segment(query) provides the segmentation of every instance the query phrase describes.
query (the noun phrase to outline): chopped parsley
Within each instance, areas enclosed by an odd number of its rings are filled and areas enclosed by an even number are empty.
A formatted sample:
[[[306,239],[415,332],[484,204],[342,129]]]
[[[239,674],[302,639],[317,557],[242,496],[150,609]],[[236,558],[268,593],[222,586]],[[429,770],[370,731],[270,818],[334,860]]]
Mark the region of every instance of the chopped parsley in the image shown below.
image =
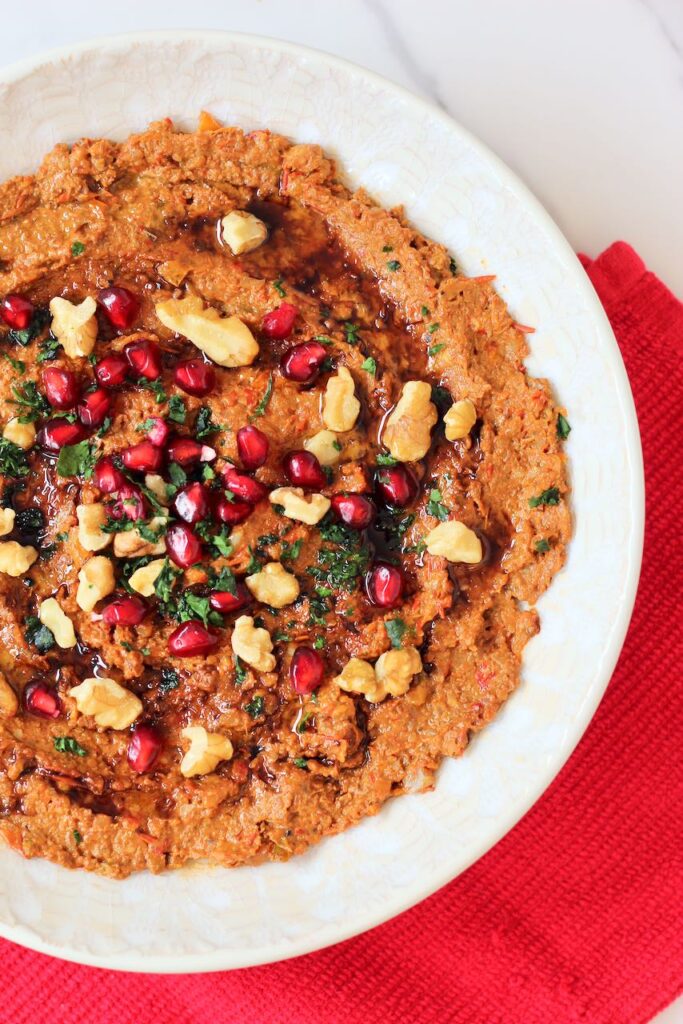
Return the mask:
[[[80,845],[83,841],[83,838],[80,832],[75,828],[72,833],[73,838],[76,845]]]
[[[306,731],[308,722],[312,716],[312,712],[306,711],[301,717],[296,725],[295,729],[298,734],[301,734]]]
[[[244,706],[244,710],[253,718],[255,719],[259,717],[263,714],[265,704],[263,696],[257,695],[248,703]]]
[[[436,355],[445,348],[445,343],[440,343],[430,346],[428,349],[428,354],[431,358]]]
[[[21,423],[34,422],[42,416],[47,415],[50,411],[50,406],[45,397],[39,392],[35,381],[27,381],[19,385],[13,384],[11,388],[15,398],[9,402],[19,406],[21,411],[19,418]]]
[[[421,308],[421,314],[423,318],[426,318],[430,316],[430,312],[429,308],[425,305],[424,304]]]
[[[316,580],[318,585],[316,589],[319,595],[325,597],[337,590],[353,591],[368,568],[371,555],[370,550],[358,532],[340,523],[335,523],[326,517],[320,522],[319,529],[323,539],[336,547],[323,546],[319,549],[317,557],[318,564],[307,569],[308,574]]]
[[[168,400],[168,396],[163,386],[161,379],[151,380],[142,378],[138,380],[138,384],[146,390],[150,391],[155,397],[157,404],[162,404]]]
[[[547,553],[550,549],[550,542],[545,538],[543,538],[537,541],[536,541],[534,546],[537,553]]]
[[[43,654],[50,650],[55,644],[55,639],[51,630],[41,622],[39,618],[35,616],[28,616],[26,619],[25,637],[27,642],[34,645],[40,654]]]
[[[201,440],[211,434],[223,429],[220,425],[215,423],[212,418],[212,410],[207,406],[201,406],[198,411],[195,423],[195,434],[196,438]]]
[[[402,267],[399,261],[395,259],[386,262],[387,269],[393,272],[397,271]]]
[[[173,486],[177,489],[179,489],[187,483],[187,475],[180,465],[174,462],[171,462],[168,467],[168,474],[171,480]]]
[[[302,769],[306,770],[308,767],[308,761],[302,757],[298,757],[293,759],[294,765]]]
[[[377,365],[376,360],[372,357],[367,357],[361,365],[361,369],[367,372],[373,376],[376,376],[377,369]]]
[[[7,476],[16,478],[26,476],[29,471],[29,468],[25,451],[13,442],[5,438],[0,438],[0,474]]]
[[[227,557],[232,553],[233,547],[230,537],[230,528],[224,524],[219,533],[214,535],[210,541],[211,546],[223,557]]]
[[[36,363],[41,363],[56,358],[62,343],[55,338],[49,336],[39,343],[39,352],[36,358]]]
[[[280,561],[295,561],[298,557],[301,551],[303,540],[299,539],[292,543],[283,540],[281,546]]]
[[[58,475],[64,477],[77,476],[87,480],[92,477],[96,456],[94,447],[87,441],[82,441],[77,444],[64,446],[60,450],[56,466]]]
[[[558,414],[556,427],[557,435],[561,440],[566,440],[571,432],[571,427],[564,415]]]
[[[393,246],[391,245],[386,245],[382,247],[382,252],[384,253],[388,253],[393,251]]]
[[[221,568],[220,573],[212,578],[211,583],[212,589],[232,594],[233,596],[237,594],[237,583],[234,575],[231,569],[226,566]]]
[[[314,340],[323,345],[326,346],[333,344],[333,340],[326,335],[315,335]]]
[[[263,416],[265,412],[272,395],[274,378],[272,373],[270,373],[264,394],[254,409],[249,419],[249,422],[253,422],[253,420]]]
[[[398,460],[391,455],[387,453],[378,453],[376,460],[377,465],[382,466],[393,466],[397,465]]]
[[[187,412],[184,400],[179,395],[174,395],[170,397],[168,404],[168,418],[172,421],[179,424],[184,424],[186,419]]]
[[[278,278],[273,282],[273,286],[276,291],[281,298],[284,298],[287,294],[285,289],[283,286],[283,280],[282,276],[278,276]]]
[[[558,506],[560,499],[560,493],[558,487],[552,487],[544,490],[540,494],[529,499],[529,507],[534,508],[548,506]]]
[[[182,570],[177,569],[172,566],[169,560],[166,558],[163,566],[155,581],[154,587],[155,593],[160,602],[164,606],[169,605],[173,600],[173,590],[178,579],[183,575]]]
[[[6,352],[1,353],[5,359],[9,362],[12,367],[19,375],[24,375],[26,368],[26,363],[22,360],[18,360],[9,355],[10,354]]]
[[[57,752],[64,753],[81,757],[86,756],[87,752],[75,739],[69,736],[55,736],[53,739],[54,747]]]
[[[351,345],[355,345],[359,342],[358,334],[360,330],[359,325],[354,324],[350,321],[348,321],[343,324],[343,328],[346,342]]]
[[[429,334],[431,335],[433,334],[439,329],[440,325],[438,322],[429,325],[428,329],[427,329]]]
[[[179,686],[180,680],[178,672],[171,668],[166,666],[161,668],[160,677],[159,689],[161,693],[168,693],[175,689]]]
[[[235,680],[237,685],[241,685],[247,677],[247,673],[238,656],[236,654],[234,658],[235,676]]]
[[[45,309],[39,309],[34,312],[31,322],[26,328],[9,330],[7,337],[10,341],[25,347],[40,334],[47,325],[50,319],[49,312]]]
[[[376,528],[385,533],[386,546],[391,550],[396,550],[401,548],[404,535],[414,522],[415,516],[411,513],[402,514],[401,510],[384,507],[379,513],[376,519]]]
[[[320,636],[315,639],[313,646],[315,650],[321,650],[325,649],[326,641],[324,637]]]
[[[403,637],[407,629],[405,622],[399,618],[389,620],[385,620],[384,624],[388,636],[393,648],[401,649]]]
[[[81,256],[85,251],[85,246],[82,242],[78,241],[74,241],[71,246],[71,256],[76,257]]]
[[[429,497],[426,507],[427,513],[442,521],[447,521],[449,513],[443,502],[441,493],[439,489],[434,488],[430,490]]]

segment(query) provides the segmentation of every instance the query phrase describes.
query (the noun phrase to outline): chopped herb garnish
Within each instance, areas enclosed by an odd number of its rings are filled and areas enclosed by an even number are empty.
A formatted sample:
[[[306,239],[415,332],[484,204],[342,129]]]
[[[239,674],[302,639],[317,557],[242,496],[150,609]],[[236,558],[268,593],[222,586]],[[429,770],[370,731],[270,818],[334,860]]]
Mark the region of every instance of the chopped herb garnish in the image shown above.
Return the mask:
[[[309,567],[307,571],[317,582],[316,590],[320,596],[328,596],[328,587],[332,592],[340,589],[351,592],[356,588],[359,580],[366,572],[370,561],[370,548],[362,541],[362,535],[341,523],[336,523],[326,516],[318,526],[323,540],[332,543],[336,547],[320,547],[317,557],[318,565]]]
[[[544,490],[540,494],[529,499],[529,506],[532,508],[547,506],[558,506],[560,499],[560,493],[558,487],[552,487]]]
[[[180,680],[178,672],[170,667],[162,667],[160,674],[160,678],[159,689],[161,693],[167,693],[175,689],[179,686]]]
[[[341,452],[342,448],[342,444],[336,439],[331,442],[331,446],[337,451]]]
[[[320,636],[315,639],[313,646],[315,650],[323,650],[326,645],[326,641],[324,637]]]
[[[49,336],[39,343],[39,352],[36,358],[36,362],[40,363],[51,360],[57,357],[58,352],[61,347],[61,343],[55,338]]]
[[[8,340],[21,346],[24,347],[37,337],[47,325],[50,320],[50,316],[47,309],[39,309],[34,312],[31,322],[26,328],[10,330],[7,336]]]
[[[393,251],[393,246],[391,245],[386,245],[382,247],[382,252],[384,253],[388,253]]]
[[[39,618],[35,616],[28,616],[26,619],[25,637],[27,642],[34,645],[40,654],[44,654],[54,646],[55,640],[53,633],[47,626],[43,625]]]
[[[27,381],[20,385],[12,385],[11,389],[15,397],[15,400],[8,400],[13,404],[19,405],[22,411],[19,419],[21,423],[34,422],[42,416],[47,415],[50,411],[50,406],[45,397],[39,392],[35,381]]]
[[[397,260],[393,259],[393,260],[388,261],[386,265],[388,270],[393,272],[398,271],[401,267],[401,263]]]
[[[168,396],[165,390],[162,382],[160,378],[154,380],[150,380],[142,378],[138,380],[138,384],[146,390],[149,390],[155,397],[157,404],[162,404],[168,400]]]
[[[547,539],[543,538],[535,542],[535,549],[537,553],[547,553],[550,549],[550,544]]]
[[[244,706],[244,710],[253,718],[257,718],[263,714],[265,704],[263,696],[257,695],[248,703]]]
[[[87,752],[75,739],[69,736],[54,736],[53,741],[54,747],[57,752],[64,753],[81,757],[86,756]]]
[[[447,521],[449,512],[442,500],[442,496],[440,490],[431,488],[426,508],[427,513],[442,521]]]
[[[202,480],[205,482],[209,482],[215,479],[216,475],[215,471],[209,463],[205,463],[202,468]]]
[[[430,312],[429,308],[425,305],[424,304],[421,308],[421,314],[423,318],[426,318],[430,316]]]
[[[112,424],[112,419],[109,417],[105,417],[104,421],[100,427],[97,431],[97,436],[101,438],[107,433],[110,428]]]
[[[312,716],[312,712],[305,712],[301,717],[298,722],[296,726],[296,733],[301,734],[306,731],[307,727],[307,723]]]
[[[78,241],[74,241],[71,246],[71,254],[73,257],[77,257],[81,255],[85,252],[85,246],[82,242]]]
[[[323,345],[326,346],[333,344],[333,340],[326,335],[315,335],[314,340]]]
[[[234,658],[235,674],[235,680],[237,685],[241,685],[247,677],[247,673],[238,656],[236,654]]]
[[[3,352],[2,354],[5,359],[9,362],[12,367],[19,375],[23,375],[26,369],[26,365],[24,361],[16,359],[10,356],[8,352]]]
[[[83,838],[80,832],[75,828],[72,833],[75,844],[79,845],[83,842]]]
[[[0,438],[0,474],[7,476],[16,478],[26,476],[29,471],[29,468],[25,451],[13,442],[5,438]]]
[[[387,453],[378,453],[376,460],[377,465],[382,466],[393,466],[397,464],[398,460],[391,455]]]
[[[154,586],[155,593],[162,605],[169,605],[173,600],[173,590],[178,579],[183,575],[182,571],[173,567],[167,558],[159,574],[156,578]]]
[[[302,547],[303,541],[301,538],[292,543],[286,541],[282,541],[280,559],[282,561],[295,561],[299,556]]]
[[[265,391],[262,397],[249,418],[250,423],[251,421],[264,415],[267,407],[272,395],[274,378],[272,373],[271,373],[268,380]]]
[[[440,325],[439,323],[434,323],[430,324],[427,330],[430,335],[433,334],[439,329]]]
[[[224,428],[213,421],[211,409],[207,406],[201,406],[198,411],[194,430],[196,439],[202,439],[211,434],[219,431]]]
[[[436,355],[445,348],[445,343],[440,343],[430,346],[428,349],[428,356],[432,357]]]
[[[64,446],[60,450],[56,466],[58,475],[64,477],[76,476],[87,480],[91,478],[96,460],[95,448],[87,441],[83,441],[77,444]]]
[[[571,432],[571,427],[567,419],[562,414],[558,414],[556,428],[558,437],[562,440],[566,440]]]
[[[348,321],[343,324],[343,328],[346,342],[351,345],[356,345],[359,340],[358,335],[360,330],[360,326]]]
[[[279,277],[273,282],[273,286],[280,297],[283,298],[287,295],[285,288],[283,286],[283,280],[281,276],[277,276]]]
[[[250,559],[246,569],[246,574],[249,575],[259,572],[262,567],[262,563],[255,553],[251,545],[248,549],[250,554]]]
[[[168,467],[168,474],[171,479],[172,485],[177,489],[183,487],[187,481],[187,475],[180,465],[174,462],[171,462]]]
[[[372,357],[367,357],[361,365],[361,369],[369,373],[373,376],[375,376],[377,371],[377,365],[376,360]]]
[[[219,533],[215,534],[211,539],[210,544],[221,556],[228,557],[232,554],[233,546],[230,537],[230,528],[224,525]]]
[[[174,422],[180,424],[184,424],[186,419],[187,412],[184,400],[180,396],[174,395],[170,397],[168,404],[168,418]]]
[[[399,618],[387,620],[384,623],[387,634],[393,647],[398,649],[402,647],[402,640],[407,628],[405,622]]]
[[[294,765],[302,769],[308,769],[308,761],[302,757],[298,757],[293,759]]]
[[[457,266],[455,260],[451,257],[449,261],[449,269],[451,273],[451,274],[455,275],[457,272]]]

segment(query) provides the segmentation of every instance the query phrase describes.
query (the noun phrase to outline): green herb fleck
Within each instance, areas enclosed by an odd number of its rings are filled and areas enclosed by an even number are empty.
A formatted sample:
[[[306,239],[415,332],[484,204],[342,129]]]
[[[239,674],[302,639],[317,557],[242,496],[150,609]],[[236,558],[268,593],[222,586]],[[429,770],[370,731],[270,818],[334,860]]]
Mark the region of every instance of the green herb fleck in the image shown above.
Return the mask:
[[[159,691],[164,694],[176,689],[179,685],[180,681],[179,675],[177,671],[169,667],[163,666],[160,672],[160,676]]]
[[[325,649],[326,641],[324,637],[320,636],[315,639],[313,646],[315,650],[321,650]]]
[[[180,465],[174,462],[171,462],[168,467],[168,474],[174,487],[178,489],[184,486],[187,482],[187,475]]]
[[[54,646],[55,640],[53,633],[47,626],[43,625],[39,618],[35,616],[28,616],[26,619],[25,637],[28,643],[33,644],[40,654],[44,654]]]
[[[351,345],[355,345],[358,343],[359,339],[358,335],[360,330],[360,326],[348,321],[343,324],[343,328],[346,342]]]
[[[54,747],[57,752],[64,753],[81,757],[86,756],[88,752],[74,738],[67,736],[54,736],[53,741]]]
[[[184,424],[186,419],[187,412],[184,400],[180,396],[174,395],[170,397],[168,404],[168,418],[175,423]]]
[[[428,356],[432,357],[436,355],[445,348],[445,343],[440,343],[430,346],[428,349]]]
[[[247,677],[247,673],[238,656],[236,654],[234,658],[235,674],[235,680],[237,685],[241,685]]]
[[[543,538],[535,542],[535,549],[537,553],[547,553],[550,549],[550,544],[547,539]]]
[[[449,512],[442,500],[442,496],[440,490],[435,488],[430,490],[429,499],[426,506],[427,513],[442,521],[447,521]]]
[[[254,720],[263,714],[265,704],[263,696],[257,695],[248,703],[244,707],[244,709]]]
[[[451,257],[449,261],[449,269],[452,275],[455,275],[457,272],[457,266],[455,260]]]
[[[75,844],[79,845],[83,842],[83,838],[80,832],[75,828],[72,833]]]
[[[5,438],[0,438],[0,474],[15,478],[26,476],[29,471],[29,468],[25,451],[19,446]]]
[[[305,712],[301,717],[295,727],[297,733],[301,734],[306,731],[308,722],[312,716],[312,712]]]
[[[40,363],[51,360],[57,357],[58,352],[61,347],[61,343],[55,338],[49,336],[39,343],[39,352],[36,358],[36,362]]]
[[[215,423],[212,418],[212,410],[207,406],[201,406],[198,411],[195,423],[195,435],[197,439],[202,439],[213,433],[218,432],[224,428],[220,425]]]
[[[333,344],[333,340],[326,335],[315,335],[314,340],[323,345],[326,346]]]
[[[302,769],[306,770],[308,767],[308,761],[302,757],[298,757],[293,759],[294,765]]]
[[[541,492],[540,494],[529,499],[529,506],[532,508],[547,506],[558,506],[560,499],[560,493],[558,487],[551,487]]]
[[[301,538],[292,543],[286,541],[282,541],[280,559],[282,561],[295,561],[299,556],[302,547],[303,541]]]
[[[154,380],[143,379],[139,379],[138,383],[142,388],[151,392],[155,397],[157,404],[162,404],[168,400],[168,396],[165,390],[161,379],[159,378]]]
[[[22,360],[15,359],[6,352],[3,352],[2,354],[4,358],[8,361],[14,370],[20,375],[24,375],[26,368],[26,363]]]
[[[382,247],[382,252],[384,253],[388,253],[393,251],[393,246],[391,245],[386,245]]]
[[[567,419],[562,414],[558,414],[556,428],[558,437],[562,440],[566,440],[571,432],[571,427]]]
[[[14,401],[10,398],[10,403],[18,405],[22,411],[19,417],[21,423],[34,422],[42,416],[47,415],[50,411],[50,406],[45,397],[39,392],[35,381],[27,381],[20,385],[12,385],[11,389],[15,397]]]
[[[387,453],[378,453],[376,460],[377,465],[382,466],[394,466],[397,464],[398,460],[391,455]]]
[[[26,328],[10,330],[7,336],[8,340],[21,346],[24,347],[37,337],[47,325],[50,320],[49,312],[45,309],[39,309],[34,312],[31,322]]]
[[[64,477],[77,476],[86,480],[91,479],[96,459],[95,448],[87,441],[83,441],[77,444],[65,446],[60,450],[56,466],[58,475]]]
[[[280,275],[273,283],[273,286],[280,297],[283,298],[287,295],[285,288],[283,286],[283,279]]]
[[[439,329],[440,325],[437,321],[437,323],[434,323],[430,324],[427,330],[430,335],[434,334],[438,329]]]
[[[249,418],[249,422],[250,422],[264,415],[267,407],[272,395],[274,378],[272,373],[271,373],[268,380],[265,391],[262,397]]]
[[[399,618],[389,620],[385,620],[384,624],[388,636],[393,648],[402,648],[402,640],[407,628],[405,622]]]
[[[375,376],[377,371],[377,365],[376,360],[372,357],[367,357],[361,365],[361,369],[364,370],[373,376]]]
[[[232,554],[233,546],[229,536],[231,531],[228,526],[223,526],[220,532],[216,534],[212,537],[210,542],[212,547],[223,557],[228,557]]]
[[[388,270],[393,272],[397,271],[402,267],[399,261],[395,259],[388,261],[386,265]]]
[[[71,256],[76,257],[81,256],[85,251],[85,246],[82,242],[78,241],[74,241],[71,246]]]

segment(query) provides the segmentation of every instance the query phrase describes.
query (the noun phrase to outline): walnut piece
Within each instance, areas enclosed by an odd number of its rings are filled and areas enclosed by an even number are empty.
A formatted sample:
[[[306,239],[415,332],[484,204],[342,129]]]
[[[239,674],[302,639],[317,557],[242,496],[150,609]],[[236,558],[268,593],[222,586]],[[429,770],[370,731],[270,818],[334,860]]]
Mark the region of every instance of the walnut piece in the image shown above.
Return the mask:
[[[323,403],[322,417],[326,427],[331,431],[340,432],[350,431],[354,427],[360,411],[360,403],[355,396],[355,385],[351,374],[347,367],[339,366],[336,374],[329,378],[326,387]]]
[[[155,533],[159,532],[158,540],[148,540],[144,538],[136,526],[132,529],[116,533],[114,537],[114,554],[118,557],[129,558],[163,554],[166,550],[164,538],[165,528],[168,522],[167,517],[153,517],[146,526]]]
[[[3,430],[3,437],[24,450],[28,450],[34,445],[36,438],[36,429],[33,423],[21,423],[19,417],[14,417],[8,421]]]
[[[172,331],[184,336],[216,363],[225,367],[237,367],[251,365],[259,353],[259,346],[248,327],[236,316],[221,318],[217,310],[211,307],[204,308],[201,298],[194,296],[187,296],[181,299],[171,299],[156,304],[155,312],[162,324]]]
[[[0,572],[15,578],[23,576],[38,558],[38,551],[33,546],[23,546],[15,541],[1,541],[0,546]]]
[[[154,496],[161,505],[168,507],[170,503],[168,492],[167,485],[162,476],[158,474],[147,473],[144,479],[145,486]]]
[[[15,517],[16,514],[14,509],[8,508],[0,508],[0,536],[5,536],[11,533],[14,527]]]
[[[260,246],[268,238],[268,230],[266,224],[254,215],[246,211],[234,210],[221,219],[221,236],[223,240],[229,247],[234,255],[239,255],[252,251]]]
[[[482,543],[476,533],[461,522],[456,520],[449,520],[438,525],[426,536],[425,541],[428,552],[433,555],[445,557],[449,562],[462,562],[470,564],[476,564],[482,561],[483,554]]]
[[[477,418],[476,408],[470,399],[462,399],[454,403],[444,416],[445,436],[450,441],[461,439],[467,436],[476,422]]]
[[[104,555],[90,557],[83,565],[78,575],[79,582],[76,597],[76,603],[84,612],[91,612],[99,601],[108,596],[115,590],[115,579],[113,566],[111,560]]]
[[[87,505],[79,505],[76,510],[78,522],[78,542],[85,551],[98,551],[103,549],[111,543],[112,535],[108,533],[103,532],[102,528],[107,520],[107,514],[105,506],[101,502]]]
[[[265,628],[255,627],[253,616],[240,616],[235,623],[232,636],[232,648],[235,654],[247,664],[261,672],[272,672],[277,662],[272,654],[272,641],[269,633]]]
[[[324,429],[307,439],[303,442],[304,449],[314,454],[322,466],[332,466],[339,462],[341,450],[341,446],[337,440],[337,436],[332,430]]]
[[[231,741],[226,737],[218,733],[208,733],[203,726],[191,726],[183,729],[180,736],[189,741],[190,747],[184,755],[181,762],[180,769],[182,775],[187,778],[212,773],[221,761],[228,760],[233,756],[233,747]]]
[[[94,348],[97,336],[96,300],[88,295],[80,304],[73,304],[69,300],[59,297],[53,298],[48,306],[52,316],[51,331],[62,345],[65,353],[70,359],[90,356]]]
[[[143,706],[138,697],[111,678],[88,678],[68,692],[74,698],[79,712],[85,715],[91,715],[99,727],[120,730],[126,729],[141,713]]]
[[[356,658],[351,658],[346,664],[340,674],[333,681],[342,689],[350,692],[364,695],[371,703],[380,703],[386,695],[384,688],[377,680],[374,667],[369,662]]]
[[[381,655],[374,666],[368,662],[357,658],[351,658],[344,667],[342,673],[333,680],[340,688],[349,692],[361,694],[372,703],[380,703],[388,696],[401,696],[407,692],[415,675],[421,671],[422,665],[419,653],[415,648],[404,648],[397,650],[391,650]]]
[[[431,401],[431,385],[422,381],[411,381],[404,384],[401,396],[386,423],[383,440],[393,457],[402,462],[416,461],[424,457],[429,449],[431,441],[431,430],[438,418],[437,409]]]
[[[0,716],[9,718],[13,716],[17,713],[19,705],[18,699],[13,689],[2,672],[0,672]]]
[[[294,575],[286,571],[280,562],[270,562],[262,567],[260,571],[245,578],[245,584],[256,599],[262,603],[275,608],[282,608],[292,603],[298,598],[300,591],[299,583]]]
[[[302,488],[282,487],[270,491],[269,498],[272,504],[282,506],[284,515],[291,519],[311,525],[318,523],[326,514],[331,504],[330,500],[322,494],[305,494]]]
[[[38,616],[42,624],[46,626],[53,634],[56,644],[63,649],[73,648],[76,644],[76,637],[72,621],[63,610],[55,598],[49,598],[41,603]]]
[[[131,589],[142,596],[147,597],[153,596],[155,592],[155,584],[158,577],[163,569],[166,562],[166,558],[160,558],[152,561],[133,572],[128,581]]]

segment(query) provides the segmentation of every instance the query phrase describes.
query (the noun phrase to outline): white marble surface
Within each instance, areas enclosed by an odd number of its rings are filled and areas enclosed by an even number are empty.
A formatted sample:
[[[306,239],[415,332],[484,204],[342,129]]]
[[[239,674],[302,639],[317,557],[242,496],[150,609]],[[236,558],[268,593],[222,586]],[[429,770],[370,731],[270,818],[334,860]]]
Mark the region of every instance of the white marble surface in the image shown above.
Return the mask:
[[[364,0],[349,0],[335,5],[317,0],[194,0],[190,6],[177,0],[119,0],[115,7],[77,0],[62,0],[62,4],[38,0],[16,7],[4,24],[0,65],[98,34],[163,27],[221,28],[286,38],[333,52],[367,66],[415,91],[428,95],[493,148],[536,191],[576,248],[594,255],[617,237],[631,241],[649,265],[683,296],[683,131],[683,3],[679,0],[514,0]],[[679,1003],[660,1017],[661,1024],[683,1023],[683,1009]]]

